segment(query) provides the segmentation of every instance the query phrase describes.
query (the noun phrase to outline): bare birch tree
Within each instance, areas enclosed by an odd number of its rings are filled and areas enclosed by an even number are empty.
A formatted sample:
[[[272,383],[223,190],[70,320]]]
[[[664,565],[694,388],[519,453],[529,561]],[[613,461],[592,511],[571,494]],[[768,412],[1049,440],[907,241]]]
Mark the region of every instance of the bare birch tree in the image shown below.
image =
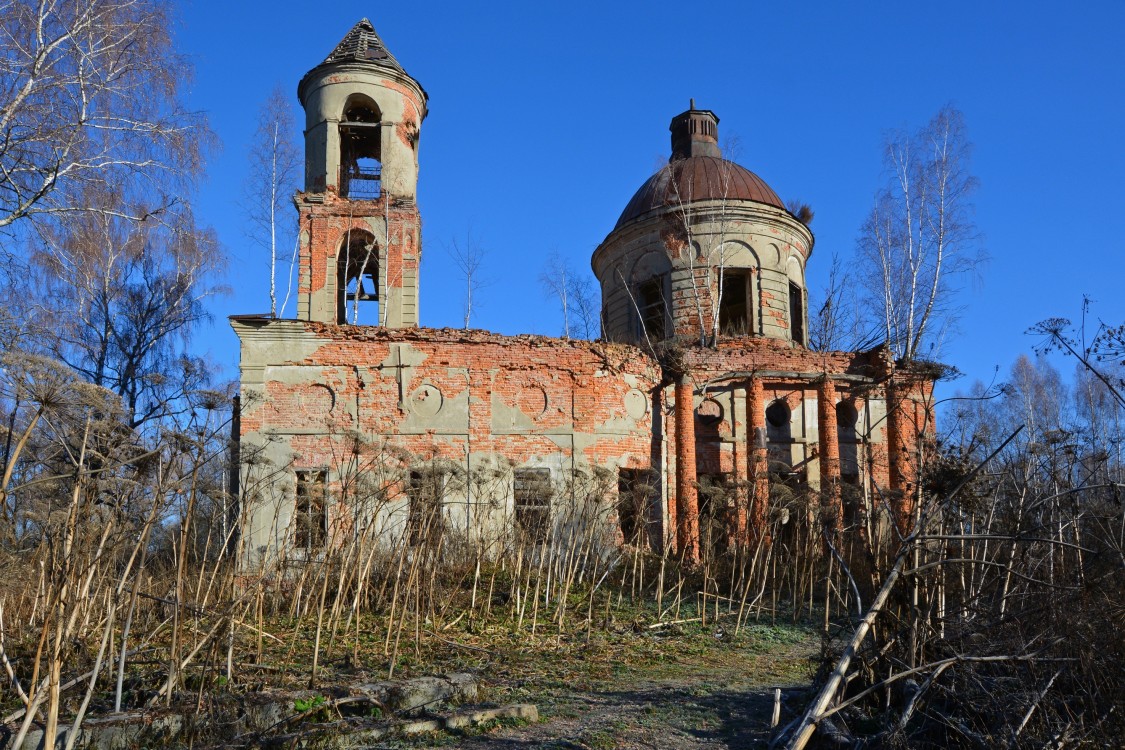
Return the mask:
[[[563,338],[570,339],[573,333],[576,338],[585,339],[594,339],[600,335],[600,317],[595,293],[589,278],[577,272],[571,263],[556,249],[550,253],[543,271],[540,275],[540,282],[544,290],[559,302],[563,319]]]
[[[846,351],[865,350],[878,343],[877,331],[873,332],[865,322],[858,296],[858,287],[853,276],[845,267],[839,255],[834,253],[827,283],[822,292],[823,303],[809,317],[809,349],[816,351]]]
[[[473,236],[470,228],[466,233],[464,243],[459,243],[455,237],[452,241],[448,253],[463,276],[465,285],[464,320],[463,328],[470,328],[471,318],[474,308],[474,299],[480,290],[487,282],[481,277],[481,271],[488,253]]]
[[[970,147],[962,113],[948,105],[917,133],[892,132],[885,141],[884,161],[889,183],[877,193],[872,211],[861,229],[858,243],[860,252],[878,285],[872,287],[872,302],[891,350],[905,361],[918,358],[924,344],[938,345],[943,328],[955,318],[954,277],[971,270],[982,258],[977,247],[971,196],[977,181],[969,172]]]
[[[597,339],[601,334],[601,321],[598,291],[589,275],[574,273],[571,277],[570,297],[571,301],[570,308],[572,312],[572,324],[575,334],[579,338],[588,340]]]
[[[43,235],[45,243],[31,258],[31,268],[42,294],[36,347],[65,362],[90,383],[110,390],[123,400],[131,427],[171,416],[182,404],[182,398],[208,379],[206,366],[188,350],[194,326],[206,319],[203,298],[218,291],[213,277],[221,268],[221,251],[212,230],[198,225],[185,205],[138,223],[118,216],[132,209],[118,209],[112,195],[89,196],[84,204],[109,210],[82,213]]]
[[[557,249],[551,251],[544,270],[540,275],[540,283],[546,292],[557,299],[561,308],[563,323],[563,338],[570,339],[570,315],[569,306],[570,276],[573,270]]]
[[[56,216],[92,209],[81,202],[82,193],[94,181],[126,186],[149,196],[148,204],[171,204],[172,198],[153,199],[169,176],[191,174],[201,162],[199,151],[208,136],[202,116],[184,110],[177,97],[190,68],[172,48],[170,6],[161,0],[0,0],[0,171],[0,229],[28,216]],[[123,211],[123,206],[98,210]]]
[[[249,171],[246,183],[247,215],[252,227],[251,236],[255,243],[268,250],[270,257],[270,296],[271,314],[279,314],[277,299],[278,244],[280,235],[284,247],[295,246],[296,226],[296,214],[288,203],[299,186],[302,155],[295,138],[297,126],[289,99],[278,85],[271,92],[262,106],[258,123],[248,155]]]

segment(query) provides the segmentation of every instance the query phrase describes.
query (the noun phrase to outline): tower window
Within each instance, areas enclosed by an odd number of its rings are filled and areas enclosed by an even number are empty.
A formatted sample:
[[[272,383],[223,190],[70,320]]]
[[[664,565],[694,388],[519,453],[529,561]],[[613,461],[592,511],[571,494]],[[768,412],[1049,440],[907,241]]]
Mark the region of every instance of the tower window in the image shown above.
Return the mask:
[[[380,114],[374,104],[364,100],[349,102],[339,127],[341,152],[340,167],[340,195],[351,200],[375,200],[381,196],[381,170],[382,166]]]
[[[805,338],[803,308],[803,290],[796,284],[790,281],[789,288],[789,309],[791,328],[791,334],[792,340],[803,345],[806,344]]]
[[[652,340],[661,340],[665,338],[665,316],[664,281],[662,276],[656,276],[640,284],[637,293],[637,303],[640,314],[640,321],[643,328],[641,332],[642,337],[647,334],[648,338]]]
[[[521,541],[539,544],[546,541],[550,526],[550,508],[553,492],[551,481],[550,468],[521,468],[514,471],[514,518],[517,535]]]
[[[378,286],[378,246],[371,235],[358,231],[348,233],[337,258],[337,324],[360,324],[360,310],[364,310],[364,318],[377,320]]]
[[[719,307],[719,332],[723,335],[746,335],[751,333],[751,310],[749,289],[750,283],[750,273],[745,270],[723,270],[722,275],[722,288]]]
[[[298,470],[296,474],[296,486],[295,509],[293,521],[294,544],[296,548],[308,551],[323,548],[327,541],[326,489],[327,481],[327,472],[323,470]]]

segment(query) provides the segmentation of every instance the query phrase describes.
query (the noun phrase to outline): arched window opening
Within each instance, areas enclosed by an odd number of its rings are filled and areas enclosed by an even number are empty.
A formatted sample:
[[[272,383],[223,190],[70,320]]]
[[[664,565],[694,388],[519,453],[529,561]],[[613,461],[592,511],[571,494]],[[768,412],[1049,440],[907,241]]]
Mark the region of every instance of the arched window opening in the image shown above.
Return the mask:
[[[381,117],[376,106],[366,98],[350,101],[345,110],[339,127],[341,148],[340,171],[340,195],[353,200],[375,200],[381,196],[381,170],[382,166],[381,143]]]
[[[852,402],[846,400],[839,403],[836,408],[837,428],[840,462],[841,480],[846,483],[857,484],[859,480],[859,453],[858,449],[859,441],[857,431],[858,413],[856,408]]]
[[[768,406],[765,413],[767,424],[767,437],[770,442],[781,441],[791,441],[792,437],[791,422],[791,410],[784,399],[777,399]]]
[[[765,413],[769,461],[780,471],[789,471],[793,464],[792,446],[793,442],[792,433],[792,412],[784,399],[777,399],[768,406]]]
[[[797,284],[789,282],[789,314],[791,326],[791,336],[792,340],[803,345],[806,345],[803,309],[804,308],[803,291]]]
[[[838,445],[840,462],[841,498],[843,509],[843,520],[845,527],[852,528],[863,523],[865,515],[865,504],[860,479],[859,446],[861,441],[857,432],[858,412],[853,402],[848,399],[837,404],[836,412]]]
[[[719,331],[721,335],[731,336],[748,335],[752,333],[752,310],[750,288],[750,271],[745,269],[723,269],[722,274],[722,285],[719,308]]]
[[[364,320],[369,323],[378,321],[378,260],[379,247],[372,236],[364,232],[351,232],[342,245],[337,261],[337,323],[359,325],[362,311]]]

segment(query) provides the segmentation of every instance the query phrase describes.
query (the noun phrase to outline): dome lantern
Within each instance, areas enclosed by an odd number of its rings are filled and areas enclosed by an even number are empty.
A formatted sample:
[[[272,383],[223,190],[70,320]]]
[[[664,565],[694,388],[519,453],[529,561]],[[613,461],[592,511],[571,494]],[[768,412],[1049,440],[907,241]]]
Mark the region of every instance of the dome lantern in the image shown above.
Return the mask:
[[[689,109],[673,118],[670,124],[672,153],[669,161],[701,156],[721,158],[721,150],[718,144],[718,117],[709,110],[696,110],[693,99],[691,99]]]

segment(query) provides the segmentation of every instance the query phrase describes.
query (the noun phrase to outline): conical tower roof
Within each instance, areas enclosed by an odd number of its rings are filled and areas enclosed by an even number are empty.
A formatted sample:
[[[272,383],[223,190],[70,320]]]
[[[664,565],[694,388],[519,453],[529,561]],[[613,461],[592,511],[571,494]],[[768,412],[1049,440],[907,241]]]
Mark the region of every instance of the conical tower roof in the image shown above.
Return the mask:
[[[353,61],[367,62],[386,67],[390,67],[405,73],[405,71],[395,58],[391,55],[367,18],[363,18],[349,31],[322,63],[322,65]]]
[[[338,65],[351,65],[368,66],[396,77],[404,78],[417,86],[424,100],[429,98],[426,92],[414,78],[410,76],[396,59],[388,50],[368,19],[364,18],[356,23],[323,61],[305,74],[298,85],[298,98],[304,104],[306,84]]]

